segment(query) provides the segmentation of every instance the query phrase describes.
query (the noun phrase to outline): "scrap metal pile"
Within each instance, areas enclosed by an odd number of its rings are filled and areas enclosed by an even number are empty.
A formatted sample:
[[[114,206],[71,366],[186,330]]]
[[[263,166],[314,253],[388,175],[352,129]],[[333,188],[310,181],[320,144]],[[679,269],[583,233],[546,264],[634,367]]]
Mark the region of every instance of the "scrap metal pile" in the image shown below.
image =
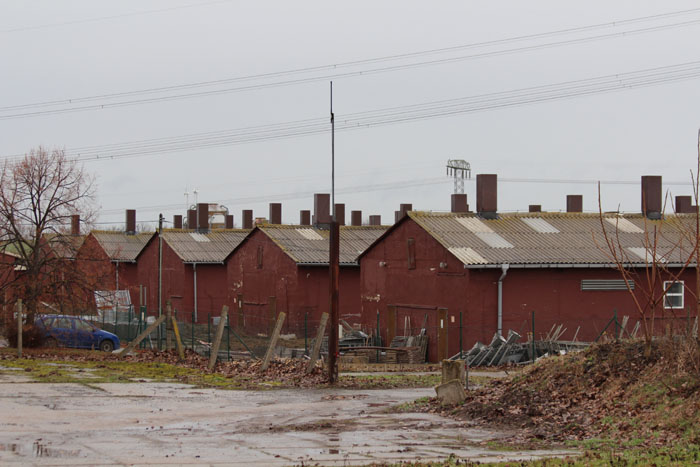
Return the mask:
[[[563,325],[553,327],[544,339],[533,343],[532,339],[525,342],[519,342],[522,336],[515,331],[509,330],[507,339],[497,333],[493,337],[491,342],[488,346],[478,342],[469,350],[453,356],[449,360],[455,360],[461,358],[466,359],[469,367],[488,366],[496,366],[531,362],[544,355],[559,355],[574,351],[582,350],[591,344],[574,341],[567,341],[559,340],[566,329],[562,330]]]

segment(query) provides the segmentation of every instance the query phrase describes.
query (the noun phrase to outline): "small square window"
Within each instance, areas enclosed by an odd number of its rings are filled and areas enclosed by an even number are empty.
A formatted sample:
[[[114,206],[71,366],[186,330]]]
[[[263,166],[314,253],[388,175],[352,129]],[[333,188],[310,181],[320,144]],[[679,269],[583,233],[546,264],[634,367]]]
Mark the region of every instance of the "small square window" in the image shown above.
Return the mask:
[[[684,283],[681,281],[672,282],[674,281],[665,281],[664,284],[664,290],[666,290],[666,294],[664,298],[664,308],[669,309],[680,309],[684,308]]]

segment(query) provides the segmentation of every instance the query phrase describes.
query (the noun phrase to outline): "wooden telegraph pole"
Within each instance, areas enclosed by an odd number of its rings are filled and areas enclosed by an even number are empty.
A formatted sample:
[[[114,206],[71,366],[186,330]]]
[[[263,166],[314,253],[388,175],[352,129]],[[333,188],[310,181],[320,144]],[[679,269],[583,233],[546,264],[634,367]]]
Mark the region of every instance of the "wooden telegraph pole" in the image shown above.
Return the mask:
[[[338,377],[338,372],[337,359],[339,352],[339,312],[338,308],[339,272],[339,228],[336,217],[334,190],[335,167],[334,152],[334,124],[333,101],[333,87],[331,81],[330,86],[330,112],[331,128],[332,132],[331,137],[332,162],[331,185],[331,200],[332,212],[329,241],[329,248],[330,256],[329,260],[330,278],[330,318],[331,324],[328,349],[329,354],[328,377],[330,384],[336,384]]]

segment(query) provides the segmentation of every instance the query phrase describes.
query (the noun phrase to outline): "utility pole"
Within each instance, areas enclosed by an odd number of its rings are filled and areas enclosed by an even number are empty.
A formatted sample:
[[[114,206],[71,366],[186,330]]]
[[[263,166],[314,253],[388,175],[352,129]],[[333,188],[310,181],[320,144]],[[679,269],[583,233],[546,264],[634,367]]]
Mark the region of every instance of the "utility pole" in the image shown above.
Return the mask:
[[[334,124],[333,101],[333,86],[331,81],[330,86],[330,107],[331,137],[332,168],[331,175],[331,200],[332,212],[329,241],[330,242],[329,249],[330,256],[329,260],[330,278],[330,311],[331,325],[329,339],[329,357],[328,376],[330,384],[336,384],[338,377],[337,359],[339,352],[339,312],[338,308],[339,272],[339,228],[336,217],[334,190],[335,167],[334,144]]]
[[[158,317],[160,318],[162,314],[162,239],[163,221],[164,219],[162,214],[163,213],[159,214],[158,235]],[[162,337],[160,329],[162,328],[159,325],[158,330],[158,346],[160,349]]]

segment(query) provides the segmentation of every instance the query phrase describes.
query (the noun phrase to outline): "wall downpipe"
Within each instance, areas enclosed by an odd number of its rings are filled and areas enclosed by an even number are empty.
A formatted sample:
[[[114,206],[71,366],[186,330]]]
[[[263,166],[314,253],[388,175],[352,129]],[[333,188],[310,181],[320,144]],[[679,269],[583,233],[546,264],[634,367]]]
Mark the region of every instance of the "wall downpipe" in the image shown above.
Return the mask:
[[[194,284],[193,282],[194,294],[193,292],[194,298],[194,322],[196,323],[198,320],[197,296],[197,268],[196,270],[197,263],[193,263],[193,278]]]
[[[502,273],[498,280],[498,305],[497,328],[497,332],[499,336],[503,335],[502,331],[503,317],[503,292],[502,294],[503,281],[507,274],[509,268],[509,264],[502,264],[501,267]]]

